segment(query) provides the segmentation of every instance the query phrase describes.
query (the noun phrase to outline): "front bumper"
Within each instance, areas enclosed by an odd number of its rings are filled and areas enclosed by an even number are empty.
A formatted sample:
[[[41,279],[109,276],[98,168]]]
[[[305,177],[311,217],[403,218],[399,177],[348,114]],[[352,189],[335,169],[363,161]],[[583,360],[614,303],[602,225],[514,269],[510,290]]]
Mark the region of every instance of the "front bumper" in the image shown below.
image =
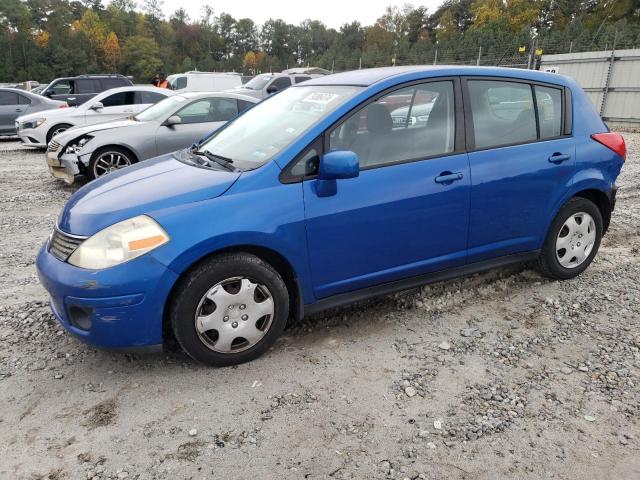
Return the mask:
[[[17,134],[21,141],[24,145],[33,147],[38,148],[47,148],[46,139],[42,138],[41,132],[37,129],[21,129],[19,125],[16,122],[16,130]]]
[[[98,347],[113,349],[133,349],[161,345],[163,341],[163,322],[164,308],[171,289],[177,279],[177,275],[148,254],[120,265],[102,270],[86,270],[61,261],[48,252],[46,242],[37,258],[36,265],[40,282],[51,296],[51,307],[60,324],[68,331],[85,342]]]
[[[64,154],[60,155],[59,150],[47,151],[46,156],[47,164],[51,175],[66,182],[67,184],[72,185],[75,181],[76,176],[80,174],[79,163],[81,163],[76,154]]]

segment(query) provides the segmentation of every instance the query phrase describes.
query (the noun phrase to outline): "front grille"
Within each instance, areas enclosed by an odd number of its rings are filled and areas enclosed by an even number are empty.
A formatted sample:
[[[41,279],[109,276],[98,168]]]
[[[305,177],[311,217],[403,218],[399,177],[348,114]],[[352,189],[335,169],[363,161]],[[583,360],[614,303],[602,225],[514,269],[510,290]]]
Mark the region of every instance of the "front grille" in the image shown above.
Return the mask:
[[[76,249],[86,238],[82,237],[72,236],[61,231],[55,228],[50,238],[48,246],[49,252],[61,261],[66,261]]]
[[[52,140],[51,140],[48,145],[47,151],[49,152],[53,152],[57,151],[60,147],[60,144]]]

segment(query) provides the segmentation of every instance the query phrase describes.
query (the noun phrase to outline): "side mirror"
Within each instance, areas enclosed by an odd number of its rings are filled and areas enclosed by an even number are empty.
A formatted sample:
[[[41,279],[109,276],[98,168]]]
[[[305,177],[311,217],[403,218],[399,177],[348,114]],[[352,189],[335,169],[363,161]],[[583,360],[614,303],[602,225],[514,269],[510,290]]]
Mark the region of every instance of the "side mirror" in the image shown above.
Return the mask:
[[[66,101],[69,106],[73,107],[78,105],[76,97],[68,97]]]
[[[90,109],[95,111],[103,109],[104,107],[103,103],[99,102],[95,102],[97,103],[92,104],[90,108]]]
[[[182,119],[178,116],[176,115],[169,117],[164,123],[165,126],[172,126],[177,125],[182,123]]]
[[[278,91],[279,90],[278,87],[273,84],[266,88],[268,89],[266,90],[268,94],[272,94]]]
[[[318,196],[325,197],[337,194],[337,185],[336,180],[341,179],[355,178],[359,176],[359,160],[358,156],[355,152],[346,150],[338,150],[329,152],[322,156],[319,167],[317,184],[316,189]]]

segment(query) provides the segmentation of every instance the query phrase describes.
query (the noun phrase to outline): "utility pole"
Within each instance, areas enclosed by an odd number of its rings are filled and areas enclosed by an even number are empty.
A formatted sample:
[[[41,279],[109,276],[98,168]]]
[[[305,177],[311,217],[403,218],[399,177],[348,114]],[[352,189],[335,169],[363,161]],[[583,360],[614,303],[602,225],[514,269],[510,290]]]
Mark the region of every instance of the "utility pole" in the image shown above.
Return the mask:
[[[436,48],[435,53],[433,65],[437,65],[438,51],[438,47],[436,43]]]
[[[362,57],[359,57],[359,69],[362,69]]]
[[[481,45],[479,48],[479,49],[477,61],[476,65],[479,66],[480,66],[481,61],[482,47]]]

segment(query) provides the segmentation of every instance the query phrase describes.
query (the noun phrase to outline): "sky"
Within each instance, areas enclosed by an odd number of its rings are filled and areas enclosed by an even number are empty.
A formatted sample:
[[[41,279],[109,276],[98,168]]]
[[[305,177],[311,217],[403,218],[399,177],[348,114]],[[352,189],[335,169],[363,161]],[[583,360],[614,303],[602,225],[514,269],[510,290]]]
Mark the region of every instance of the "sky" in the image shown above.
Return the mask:
[[[308,18],[321,21],[330,27],[339,28],[342,24],[357,20],[363,25],[371,25],[383,14],[387,6],[396,6],[401,7],[408,2],[416,6],[425,5],[431,14],[444,0],[417,0],[413,2],[388,0],[256,0],[189,0],[182,2],[175,0],[164,0],[164,12],[169,15],[182,6],[188,11],[190,18],[195,19],[200,18],[203,6],[208,4],[213,7],[215,15],[225,12],[236,18],[248,17],[258,24],[262,24],[270,18],[281,18],[288,23],[297,24]]]

